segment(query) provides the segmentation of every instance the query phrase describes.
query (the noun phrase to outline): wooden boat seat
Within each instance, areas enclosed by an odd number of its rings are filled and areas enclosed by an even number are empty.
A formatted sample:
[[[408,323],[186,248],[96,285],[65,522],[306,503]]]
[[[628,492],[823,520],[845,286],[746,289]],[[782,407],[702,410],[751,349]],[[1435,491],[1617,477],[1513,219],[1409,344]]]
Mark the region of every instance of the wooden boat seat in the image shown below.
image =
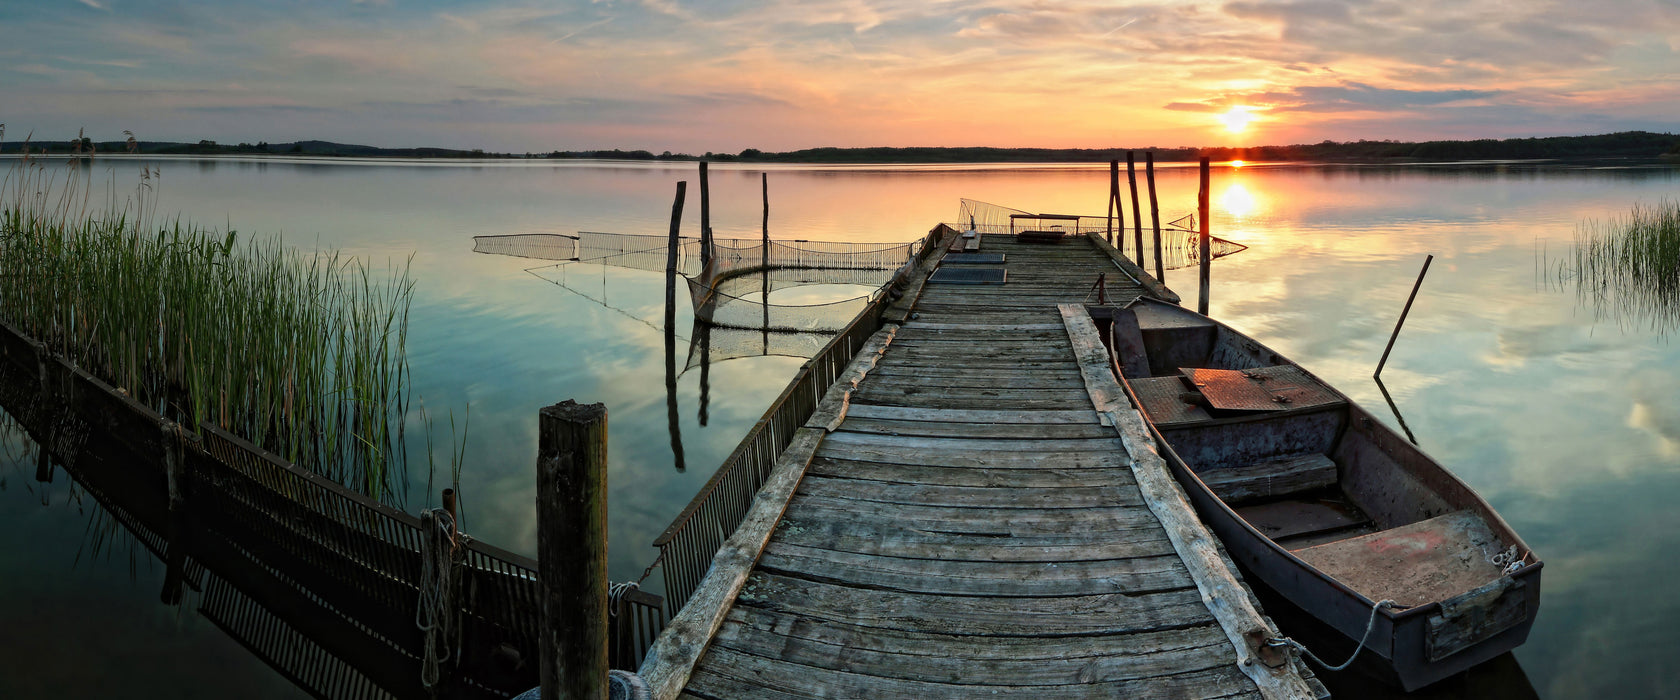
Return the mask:
[[[1417,606],[1452,598],[1500,578],[1504,572],[1489,559],[1503,548],[1485,521],[1474,511],[1461,510],[1396,528],[1293,551],[1298,557],[1372,600],[1392,599],[1405,606]]]
[[[1163,376],[1175,373],[1179,368],[1199,365],[1206,362],[1214,347],[1219,327],[1210,319],[1150,304],[1136,304],[1131,307],[1135,312],[1140,333],[1148,355],[1148,361],[1152,376]]]
[[[1369,525],[1371,520],[1354,505],[1341,498],[1314,498],[1286,499],[1235,508],[1236,513],[1261,533],[1274,541],[1287,546],[1286,540],[1322,536],[1327,534],[1348,532]]]
[[[1230,504],[1275,499],[1324,488],[1336,484],[1338,480],[1337,465],[1327,456],[1317,453],[1285,456],[1284,457],[1241,466],[1215,468],[1198,472],[1198,476],[1223,500]]]

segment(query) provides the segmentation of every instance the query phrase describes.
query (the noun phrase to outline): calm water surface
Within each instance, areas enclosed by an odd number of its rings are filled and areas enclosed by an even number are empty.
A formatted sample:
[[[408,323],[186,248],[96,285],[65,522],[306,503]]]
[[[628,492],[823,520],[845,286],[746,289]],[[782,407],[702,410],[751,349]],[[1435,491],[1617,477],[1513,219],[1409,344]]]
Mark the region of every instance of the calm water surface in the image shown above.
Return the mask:
[[[1680,417],[1680,351],[1644,319],[1603,319],[1541,273],[1539,257],[1567,251],[1577,223],[1680,194],[1678,171],[1666,166],[1578,167],[1513,165],[1241,168],[1215,171],[1213,233],[1252,247],[1215,263],[1212,314],[1299,361],[1393,423],[1370,373],[1425,254],[1437,257],[1384,375],[1397,407],[1422,446],[1486,496],[1547,562],[1542,614],[1516,659],[1543,698],[1668,697],[1680,694],[1680,674],[1672,670],[1680,605],[1668,592],[1680,571]],[[566,398],[606,403],[610,417],[610,567],[614,580],[635,579],[653,558],[651,543],[763,411],[802,361],[792,357],[747,357],[712,363],[703,397],[697,368],[682,373],[676,390],[685,470],[675,469],[664,378],[663,279],[658,273],[473,254],[472,235],[588,231],[663,234],[676,180],[695,180],[691,167],[606,163],[420,164],[162,160],[161,208],[196,221],[397,262],[410,256],[417,285],[408,346],[414,389],[432,415],[440,459],[470,406],[463,491],[467,529],[480,538],[529,555],[535,550],[534,475],[537,408]],[[128,539],[60,472],[51,485],[35,482],[34,447],[13,433],[0,440],[0,654],[0,697],[121,695],[290,697],[299,691],[191,611],[157,603],[164,568]],[[955,215],[960,196],[1044,212],[1101,213],[1107,186],[1104,167],[770,168],[772,238],[907,242]],[[758,235],[758,168],[714,168],[713,222],[719,237]],[[1194,207],[1195,172],[1169,166],[1159,174],[1164,221]],[[413,512],[427,504],[425,460],[417,459],[405,505]],[[135,163],[105,163],[96,172],[125,190],[136,181]],[[685,365],[691,324],[685,307],[678,313],[678,367]],[[1166,282],[1191,299],[1195,271],[1168,271]],[[698,230],[698,202],[690,196],[684,231]],[[424,441],[414,436],[410,455],[424,455]]]

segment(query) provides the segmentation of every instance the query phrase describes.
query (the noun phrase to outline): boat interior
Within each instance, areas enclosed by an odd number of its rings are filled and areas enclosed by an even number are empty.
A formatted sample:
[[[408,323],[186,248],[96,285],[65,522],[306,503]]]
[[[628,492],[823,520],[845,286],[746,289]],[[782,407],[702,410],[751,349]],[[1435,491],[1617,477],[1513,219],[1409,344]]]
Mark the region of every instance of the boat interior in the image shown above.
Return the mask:
[[[1408,608],[1451,599],[1502,579],[1515,561],[1533,563],[1518,537],[1475,493],[1411,444],[1305,370],[1258,343],[1203,316],[1172,305],[1143,300],[1098,319],[1125,385],[1178,460],[1251,527],[1312,567],[1373,600],[1391,599]]]

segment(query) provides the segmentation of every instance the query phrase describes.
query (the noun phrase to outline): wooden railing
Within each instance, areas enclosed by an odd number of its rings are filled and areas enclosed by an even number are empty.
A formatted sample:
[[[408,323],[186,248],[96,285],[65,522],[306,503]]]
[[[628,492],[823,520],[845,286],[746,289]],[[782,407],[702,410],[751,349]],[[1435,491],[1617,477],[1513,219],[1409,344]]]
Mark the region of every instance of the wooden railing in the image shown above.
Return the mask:
[[[89,444],[117,446],[136,458],[132,468],[148,468],[151,489],[165,488],[168,462],[179,464],[177,479],[195,519],[210,522],[236,553],[255,561],[278,577],[404,653],[418,656],[424,642],[414,623],[422,568],[420,519],[302,469],[212,425],[188,431],[0,321],[0,397],[11,397],[5,408],[68,467]],[[466,539],[459,610],[464,634],[474,648],[463,652],[470,673],[499,647],[512,647],[522,659],[537,660],[539,619],[536,561],[479,541]],[[634,670],[666,621],[661,597],[633,589],[618,597],[609,634],[611,668]],[[160,495],[107,490],[117,511],[129,497],[156,500]],[[509,686],[509,692],[534,686],[536,663],[528,663],[530,679]]]
[[[940,228],[929,234],[877,296],[853,321],[802,367],[699,492],[652,544],[660,550],[659,559],[665,582],[665,598],[670,616],[676,616],[705,576],[717,551],[742,522],[754,497],[768,477],[776,461],[802,425],[811,417],[824,395],[872,335],[880,328],[882,315],[902,291],[902,286],[921,262],[936,250]]]

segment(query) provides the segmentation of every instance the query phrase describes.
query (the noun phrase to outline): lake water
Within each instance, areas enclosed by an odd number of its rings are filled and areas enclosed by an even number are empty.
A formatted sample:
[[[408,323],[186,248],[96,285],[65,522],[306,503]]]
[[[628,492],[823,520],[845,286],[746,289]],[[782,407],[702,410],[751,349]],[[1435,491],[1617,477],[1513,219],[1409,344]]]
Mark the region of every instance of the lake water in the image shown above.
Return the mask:
[[[1647,319],[1605,319],[1544,273],[1542,260],[1567,252],[1577,225],[1680,194],[1680,169],[1662,165],[1309,166],[1218,168],[1212,179],[1213,233],[1251,248],[1214,263],[1211,314],[1287,354],[1391,422],[1396,421],[1370,375],[1426,253],[1436,258],[1383,375],[1396,407],[1420,445],[1486,496],[1547,563],[1541,616],[1516,658],[1542,698],[1671,697],[1680,694],[1680,676],[1668,665],[1679,652],[1680,603],[1667,594],[1680,567],[1680,508],[1680,350]],[[676,393],[684,470],[675,469],[665,382],[662,273],[472,253],[474,235],[592,231],[662,235],[677,179],[691,181],[684,231],[698,231],[699,206],[693,164],[533,163],[423,163],[157,159],[161,208],[194,221],[384,260],[412,257],[416,287],[408,345],[414,390],[432,414],[439,457],[448,449],[450,412],[460,424],[471,406],[462,489],[468,531],[518,553],[535,553],[536,410],[565,398],[609,407],[611,575],[635,580],[656,553],[649,544],[705,481],[802,363],[794,357],[745,357],[711,364],[703,403],[698,369],[680,375]],[[125,542],[61,472],[52,484],[36,483],[32,444],[9,432],[0,443],[0,697],[123,695],[291,697],[299,691],[192,612],[157,603],[164,568],[132,542]],[[905,242],[954,217],[963,196],[1033,211],[1102,214],[1107,184],[1103,166],[813,167],[768,167],[773,239]],[[758,236],[760,166],[713,168],[713,227],[722,238]],[[1164,221],[1194,209],[1196,178],[1192,168],[1162,167],[1158,173]],[[135,162],[105,161],[94,171],[125,191],[137,181]],[[426,505],[424,460],[410,474],[409,511]],[[684,367],[692,325],[685,305],[678,313],[678,368]],[[1194,270],[1178,270],[1165,280],[1193,304]],[[845,297],[856,289],[804,289],[785,293]]]

